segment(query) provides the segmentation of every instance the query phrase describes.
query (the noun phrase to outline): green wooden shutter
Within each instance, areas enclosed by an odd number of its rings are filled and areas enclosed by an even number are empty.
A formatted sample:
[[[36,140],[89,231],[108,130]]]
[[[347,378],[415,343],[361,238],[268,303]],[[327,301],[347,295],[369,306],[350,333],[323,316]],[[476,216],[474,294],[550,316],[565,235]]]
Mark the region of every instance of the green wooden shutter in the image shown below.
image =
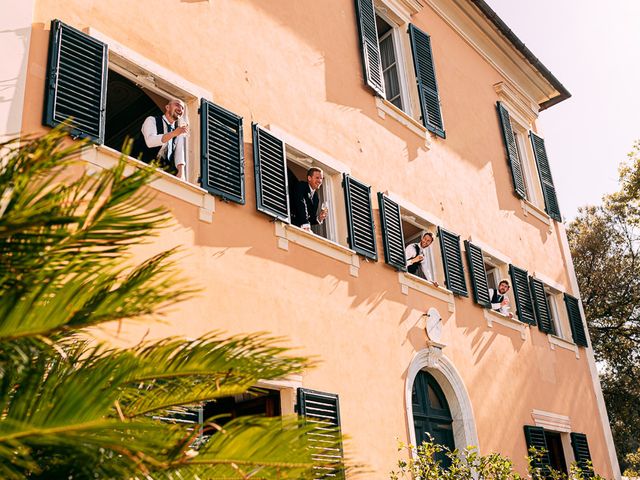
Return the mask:
[[[53,20],[51,26],[43,121],[44,125],[52,127],[70,119],[70,134],[79,137],[87,137],[100,144],[104,142],[106,103],[106,92],[108,65],[107,45],[57,20]]]
[[[290,222],[284,142],[263,129],[257,124],[252,124],[254,166],[255,172],[256,196],[257,209],[262,212],[286,222]]]
[[[530,276],[530,290],[533,297],[536,315],[538,322],[538,326],[541,331],[547,333],[555,334],[555,328],[551,316],[544,288],[544,284],[540,281]]]
[[[579,468],[582,470],[584,478],[590,478],[594,477],[594,473],[587,463],[591,461],[591,457],[586,434],[573,432],[570,435],[572,448],[574,453],[575,460]]]
[[[346,174],[345,173],[343,183],[347,214],[348,238],[350,247],[358,253],[377,262],[377,254],[375,232],[370,194],[371,187],[358,181]]]
[[[409,26],[409,32],[411,43],[419,98],[421,107],[423,124],[430,131],[445,139],[445,134],[434,64],[433,59],[430,36],[416,27],[412,23]]]
[[[587,347],[588,344],[580,310],[578,300],[574,297],[565,293],[564,295],[564,299],[566,307],[573,338],[575,344],[580,346]]]
[[[530,131],[530,136],[538,171],[544,198],[546,212],[553,218],[558,221],[562,221],[549,163],[546,151],[544,139]]]
[[[535,448],[538,450],[544,450],[540,458],[533,462],[533,467],[542,469],[543,476],[547,472],[550,465],[550,459],[546,440],[544,430],[542,427],[532,426],[525,425],[524,428],[525,438],[527,446],[527,455],[531,455],[529,451],[530,448]]]
[[[376,22],[376,18],[374,6],[372,0],[355,0],[357,18],[365,82],[380,96],[385,97],[384,92],[382,66]]]
[[[406,262],[402,224],[400,209],[397,203],[391,200],[382,193],[378,191],[378,201],[381,220],[384,250],[385,262],[399,270],[406,271]]]
[[[491,308],[491,303],[488,288],[488,282],[481,248],[465,240],[465,246],[470,273],[473,295],[475,302],[486,308]]]
[[[513,265],[509,265],[509,271],[512,281],[514,294],[518,317],[521,322],[527,323],[532,325],[536,325],[536,319],[534,311],[533,299],[531,293],[528,278],[528,272]]]
[[[517,196],[526,200],[526,189],[520,159],[519,159],[515,136],[512,129],[509,113],[501,102],[497,102],[498,113],[502,129],[504,143],[506,148],[507,160],[511,170],[514,187]]]
[[[231,112],[204,99],[201,99],[200,113],[201,117],[201,186],[212,194],[221,196],[223,200],[230,200],[241,204],[245,204],[244,179],[244,151],[242,118]]]
[[[309,446],[318,453],[313,454],[312,459],[320,462],[341,464],[343,455],[340,433],[339,395],[302,388],[297,388],[297,402],[299,415],[305,417],[307,423],[311,423],[315,428],[308,435]],[[339,466],[334,468],[327,467],[318,468],[313,478],[344,478],[344,469]]]
[[[438,234],[441,250],[443,262],[443,267],[445,275],[445,281],[447,288],[457,295],[468,296],[468,294],[464,272],[461,253],[459,236],[444,229],[438,226]]]

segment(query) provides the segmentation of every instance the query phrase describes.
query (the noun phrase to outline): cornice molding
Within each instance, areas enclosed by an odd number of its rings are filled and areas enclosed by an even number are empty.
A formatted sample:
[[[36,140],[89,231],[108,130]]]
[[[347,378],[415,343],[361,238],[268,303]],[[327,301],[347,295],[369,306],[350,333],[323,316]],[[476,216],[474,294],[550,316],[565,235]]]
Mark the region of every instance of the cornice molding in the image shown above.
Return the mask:
[[[538,106],[550,100],[559,96],[560,92],[536,69],[514,45],[506,39],[494,24],[485,17],[479,9],[468,0],[425,0],[432,9],[448,24],[472,47],[490,63],[509,83],[522,91],[525,97],[531,98]]]

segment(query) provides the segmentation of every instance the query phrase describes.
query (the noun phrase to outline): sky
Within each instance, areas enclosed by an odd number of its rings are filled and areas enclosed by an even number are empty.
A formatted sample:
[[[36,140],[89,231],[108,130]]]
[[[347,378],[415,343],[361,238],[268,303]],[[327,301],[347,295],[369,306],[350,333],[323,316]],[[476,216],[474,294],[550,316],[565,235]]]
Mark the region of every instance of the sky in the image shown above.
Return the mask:
[[[570,92],[572,97],[540,113],[538,126],[544,138],[561,211],[564,218],[569,221],[576,217],[579,206],[600,204],[602,195],[618,190],[618,165],[626,160],[635,140],[640,140],[640,0],[523,0],[485,0],[511,29]]]

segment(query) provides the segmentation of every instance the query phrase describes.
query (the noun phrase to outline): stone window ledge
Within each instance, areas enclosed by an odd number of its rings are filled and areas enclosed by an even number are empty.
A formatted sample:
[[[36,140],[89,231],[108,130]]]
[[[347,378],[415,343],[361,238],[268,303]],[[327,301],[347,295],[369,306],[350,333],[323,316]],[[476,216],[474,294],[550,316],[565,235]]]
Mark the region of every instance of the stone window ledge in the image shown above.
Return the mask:
[[[450,290],[440,286],[436,286],[431,282],[406,272],[400,271],[398,273],[399,282],[401,286],[401,290],[403,294],[408,295],[409,288],[420,292],[440,300],[447,302],[449,312],[455,312],[454,295]]]
[[[213,214],[215,211],[215,198],[205,190],[196,185],[194,185],[165,172],[158,170],[150,182],[149,186],[156,190],[179,199],[187,203],[197,206],[199,209],[199,220],[208,223],[213,222]],[[83,151],[80,158],[92,166],[104,169],[113,167],[123,155],[119,151],[103,145],[98,145]],[[124,157],[128,167],[132,169],[147,166],[145,163],[131,157]]]
[[[376,107],[380,118],[385,119],[387,115],[394,119],[413,133],[425,142],[425,147],[428,151],[431,147],[431,137],[429,131],[420,123],[400,109],[388,101],[379,97],[375,97]]]
[[[352,276],[357,277],[360,265],[360,260],[356,252],[344,246],[308,231],[281,221],[275,221],[275,236],[277,237],[278,247],[284,250],[289,250],[289,242],[292,242],[346,264],[349,265],[349,271]]]
[[[576,359],[580,358],[579,350],[578,346],[571,342],[561,338],[555,335],[547,334],[547,336],[550,346],[551,350],[555,350],[557,346],[558,347],[571,351],[575,352]]]
[[[509,317],[493,310],[485,308],[484,311],[484,316],[487,322],[487,324],[491,329],[495,323],[499,324],[505,327],[519,332],[522,340],[526,340],[526,332],[529,325],[525,324],[514,318]]]
[[[552,221],[551,217],[543,210],[538,207],[529,201],[521,198],[521,205],[525,216],[531,215],[539,220],[549,226],[549,229],[551,229]]]

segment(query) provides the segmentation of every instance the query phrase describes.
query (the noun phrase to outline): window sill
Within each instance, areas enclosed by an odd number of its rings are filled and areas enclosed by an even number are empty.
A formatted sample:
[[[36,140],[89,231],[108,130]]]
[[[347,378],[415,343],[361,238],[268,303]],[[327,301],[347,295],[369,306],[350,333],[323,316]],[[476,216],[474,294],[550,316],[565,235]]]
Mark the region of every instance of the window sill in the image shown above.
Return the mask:
[[[289,250],[289,241],[349,265],[351,275],[357,278],[360,265],[360,261],[356,252],[335,242],[298,227],[291,225],[281,221],[275,221],[275,235],[278,240],[278,248],[285,250]]]
[[[552,223],[552,219],[546,212],[527,200],[521,198],[521,205],[525,216],[528,216],[530,214],[534,217],[538,219],[550,227],[551,227]]]
[[[376,96],[375,99],[378,114],[383,120],[388,115],[393,118],[402,125],[408,128],[413,133],[423,140],[425,141],[425,146],[427,150],[431,148],[431,137],[429,132],[423,125],[394,105],[386,100]]]
[[[491,328],[493,328],[493,324],[496,323],[501,325],[507,328],[520,332],[521,339],[526,341],[526,332],[528,325],[521,322],[514,318],[512,318],[490,309],[484,308],[484,316],[487,322],[487,325]]]
[[[215,210],[215,200],[213,196],[209,195],[207,191],[195,185],[191,184],[163,171],[157,170],[156,174],[149,184],[151,188],[184,201],[199,208],[199,220],[208,223],[213,222],[213,214]],[[103,145],[98,145],[84,151],[81,156],[81,159],[94,166],[105,169],[115,166],[123,154],[119,151]],[[132,169],[148,165],[140,161],[131,157],[125,157],[126,162]]]
[[[558,347],[574,352],[577,359],[581,358],[580,357],[579,350],[578,346],[573,343],[551,334],[547,334],[547,335],[551,350],[555,350],[557,346]]]
[[[449,290],[440,286],[436,286],[431,282],[415,276],[406,272],[400,271],[399,270],[398,275],[402,293],[408,296],[408,290],[410,288],[448,303],[448,309],[450,313],[455,311],[454,297],[453,293]]]

